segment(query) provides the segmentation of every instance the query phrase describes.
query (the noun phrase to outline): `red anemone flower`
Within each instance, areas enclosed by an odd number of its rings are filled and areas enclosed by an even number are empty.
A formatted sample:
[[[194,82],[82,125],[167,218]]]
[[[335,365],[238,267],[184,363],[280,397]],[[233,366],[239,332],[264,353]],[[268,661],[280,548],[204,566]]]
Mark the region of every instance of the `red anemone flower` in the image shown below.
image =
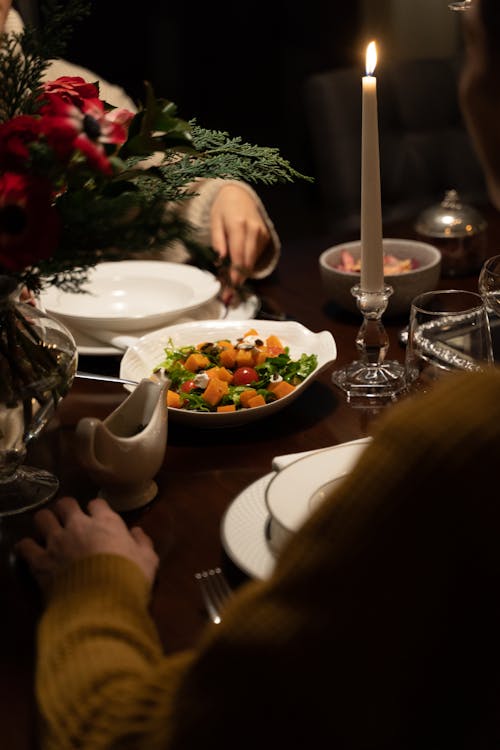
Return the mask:
[[[43,89],[46,94],[54,94],[58,96],[67,103],[72,104],[83,110],[85,101],[90,100],[99,100],[99,92],[98,87],[94,84],[86,82],[83,78],[75,76],[64,76],[43,84]],[[45,98],[42,93],[41,99]]]
[[[21,271],[30,266],[36,266],[39,261],[50,257],[57,248],[60,234],[59,218],[52,204],[52,187],[45,179],[7,172],[0,176],[0,264],[8,271]]]
[[[112,167],[107,156],[106,148],[112,147],[116,151],[119,146],[126,141],[127,135],[126,128],[119,122],[115,122],[105,114],[103,102],[96,100],[87,100],[84,106],[84,111],[73,105],[66,102],[57,95],[48,93],[44,98],[44,102],[40,110],[42,116],[41,127],[47,140],[54,148],[60,157],[66,158],[71,150],[79,150],[84,156],[91,167],[107,175],[112,174]]]
[[[29,145],[38,140],[42,130],[39,118],[27,115],[21,115],[1,124],[0,125],[0,167],[5,170],[16,171],[27,171],[29,168]]]

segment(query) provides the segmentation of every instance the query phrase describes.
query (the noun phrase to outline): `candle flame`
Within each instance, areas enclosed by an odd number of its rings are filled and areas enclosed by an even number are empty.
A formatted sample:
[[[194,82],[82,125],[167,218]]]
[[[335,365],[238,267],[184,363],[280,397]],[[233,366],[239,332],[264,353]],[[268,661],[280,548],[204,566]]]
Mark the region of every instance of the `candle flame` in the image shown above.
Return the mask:
[[[373,75],[377,62],[377,53],[376,46],[374,40],[368,44],[366,52],[366,75]]]

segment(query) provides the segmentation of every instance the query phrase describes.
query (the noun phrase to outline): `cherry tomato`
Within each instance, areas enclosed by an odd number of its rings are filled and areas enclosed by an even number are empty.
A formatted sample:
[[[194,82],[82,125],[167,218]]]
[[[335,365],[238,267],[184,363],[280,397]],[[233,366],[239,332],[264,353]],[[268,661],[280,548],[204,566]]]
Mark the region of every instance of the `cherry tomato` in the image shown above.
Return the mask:
[[[196,387],[195,386],[194,380],[189,380],[185,381],[180,385],[179,390],[185,393],[190,393],[192,389]]]
[[[232,384],[236,386],[247,385],[257,381],[259,378],[257,371],[251,367],[239,367],[234,371],[233,377]]]

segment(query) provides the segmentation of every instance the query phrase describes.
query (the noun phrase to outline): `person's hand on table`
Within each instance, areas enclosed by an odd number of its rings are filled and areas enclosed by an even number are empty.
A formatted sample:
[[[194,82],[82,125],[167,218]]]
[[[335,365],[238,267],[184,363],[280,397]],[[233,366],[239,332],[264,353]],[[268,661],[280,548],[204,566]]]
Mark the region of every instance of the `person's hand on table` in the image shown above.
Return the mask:
[[[137,565],[152,585],[157,570],[159,561],[150,538],[140,527],[134,527],[129,530],[121,517],[113,511],[104,499],[96,498],[88,503],[87,512],[82,510],[76,499],[66,496],[55,503],[53,510],[43,509],[37,512],[34,517],[35,525],[42,539],[41,543],[30,537],[22,539],[16,546],[16,550],[21,557],[25,559],[43,591],[47,591],[56,575],[74,560],[96,554],[114,554],[123,556]]]
[[[252,271],[257,261],[271,239],[269,231],[260,213],[256,202],[246,190],[235,185],[227,185],[220,190],[213,204],[211,214],[211,244],[222,260],[230,259],[231,265],[229,276],[231,284],[235,287],[241,286]],[[227,303],[230,299],[232,291],[229,287],[223,291],[223,300]]]

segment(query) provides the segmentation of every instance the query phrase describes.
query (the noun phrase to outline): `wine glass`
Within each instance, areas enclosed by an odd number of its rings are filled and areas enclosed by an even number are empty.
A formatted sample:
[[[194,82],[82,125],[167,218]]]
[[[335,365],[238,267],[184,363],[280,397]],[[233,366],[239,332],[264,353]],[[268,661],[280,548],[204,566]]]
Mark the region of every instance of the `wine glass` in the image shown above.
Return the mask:
[[[52,498],[59,486],[59,479],[50,472],[24,463],[27,455],[27,446],[41,434],[54,414],[58,403],[69,391],[76,371],[78,356],[76,344],[71,334],[63,324],[40,309],[29,304],[16,301],[8,294],[9,284],[3,284],[7,295],[2,296],[2,283],[6,278],[0,276],[1,367],[0,388],[0,518],[19,514],[37,507]]]
[[[452,2],[448,4],[448,8],[453,11],[464,11],[470,8],[472,4],[472,0],[457,0],[456,2]]]
[[[486,259],[480,271],[478,283],[479,292],[482,297],[488,313],[500,316],[500,254]]]
[[[477,371],[493,365],[493,353],[488,315],[481,295],[475,292],[449,289],[426,292],[418,296],[412,301],[405,364],[407,381],[410,389],[427,391],[436,380],[453,371],[460,370]]]

